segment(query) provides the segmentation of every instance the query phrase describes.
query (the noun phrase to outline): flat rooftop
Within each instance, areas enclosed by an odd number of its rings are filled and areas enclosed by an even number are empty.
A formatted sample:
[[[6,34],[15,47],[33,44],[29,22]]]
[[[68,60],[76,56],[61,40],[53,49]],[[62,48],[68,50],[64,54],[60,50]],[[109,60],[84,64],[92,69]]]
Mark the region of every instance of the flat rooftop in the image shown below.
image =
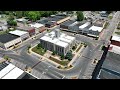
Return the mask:
[[[101,32],[103,28],[102,27],[94,26],[93,24],[93,26],[89,28],[89,30]]]
[[[113,35],[111,40],[117,41],[120,42],[120,36],[114,35]]]
[[[26,31],[34,29],[33,27],[27,26],[19,26],[21,27],[16,27],[16,29],[21,30],[26,30]]]
[[[111,44],[109,48],[109,51],[112,52],[117,53],[115,54],[120,54],[120,47],[115,45],[113,45]]]
[[[29,24],[30,26],[35,28],[39,28],[45,25],[39,23],[35,23],[33,24]]]
[[[102,79],[120,79],[120,78],[119,74],[111,70],[102,68],[100,71],[100,73],[99,78]]]
[[[56,43],[56,45],[63,47],[67,47],[68,45],[69,44],[60,40],[59,39]]]
[[[105,77],[109,79],[119,78],[120,80],[120,55],[113,52],[108,51],[105,61],[103,63],[102,68],[101,66],[102,70],[101,68],[102,72],[101,71],[99,76],[102,80],[102,77],[104,80]]]
[[[88,26],[89,24],[90,26],[90,22],[86,22],[86,23],[78,27],[81,29],[82,29]]]
[[[76,21],[70,20],[64,22],[60,25],[64,25],[68,26],[74,23]]]
[[[55,31],[53,31],[51,32],[46,34],[42,37],[39,39],[53,43],[62,47],[67,47],[69,44],[70,42],[71,44],[74,39],[75,41],[75,37],[70,36],[60,32],[60,37],[56,38],[55,35]]]
[[[62,15],[58,14],[60,15],[56,15],[48,17],[48,20],[51,21],[58,21],[67,17],[69,16],[65,15],[61,14]]]
[[[3,34],[1,35],[0,36],[0,42],[2,43],[6,43],[15,39],[19,38],[19,36],[10,34]]]
[[[103,26],[105,23],[105,21],[103,20],[97,20],[93,23],[95,26],[99,26],[103,27]]]
[[[37,79],[37,78],[30,74],[25,72],[19,68],[14,65],[10,63],[10,64],[5,63],[1,63],[0,66],[1,67],[2,65],[2,69],[0,71],[0,79]],[[4,64],[4,68],[3,66]]]
[[[16,31],[11,31],[8,33],[16,35],[21,36],[28,33],[28,32],[23,31],[19,30],[14,30]]]
[[[36,23],[45,24],[49,21],[48,20],[47,18],[44,18],[40,20]]]
[[[28,21],[24,18],[15,19],[19,22],[23,22]]]

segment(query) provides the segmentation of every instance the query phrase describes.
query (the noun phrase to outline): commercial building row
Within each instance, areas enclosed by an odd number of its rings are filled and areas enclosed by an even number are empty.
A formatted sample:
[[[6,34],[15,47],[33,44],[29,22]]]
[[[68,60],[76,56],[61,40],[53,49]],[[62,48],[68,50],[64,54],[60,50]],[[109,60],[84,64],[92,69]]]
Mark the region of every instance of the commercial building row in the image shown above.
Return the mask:
[[[9,49],[12,49],[16,47],[20,44],[25,40],[29,38],[30,36],[28,32],[19,30],[15,30],[13,31],[8,32],[10,33],[5,34],[1,34],[0,37],[0,47],[3,49],[7,49],[5,50]]]
[[[86,21],[88,22],[84,21],[80,22],[71,20],[69,20],[65,22],[60,25],[60,29],[63,30],[76,33],[86,34],[86,35],[98,37],[99,35],[102,31],[106,22],[101,20],[98,21],[98,20],[94,22]]]
[[[70,19],[70,16],[68,16],[63,14],[59,14],[57,15],[53,15],[47,18],[42,19],[37,22],[45,25],[45,27],[50,28],[56,25],[58,25]]]
[[[120,36],[116,35],[113,35],[111,39],[111,44],[110,45],[105,59],[99,73],[97,77],[99,79],[120,79]]]
[[[21,43],[22,43],[22,41],[20,37],[21,36],[10,34],[3,34],[1,35],[0,36],[0,47],[7,50],[7,49],[11,49],[17,46]]]

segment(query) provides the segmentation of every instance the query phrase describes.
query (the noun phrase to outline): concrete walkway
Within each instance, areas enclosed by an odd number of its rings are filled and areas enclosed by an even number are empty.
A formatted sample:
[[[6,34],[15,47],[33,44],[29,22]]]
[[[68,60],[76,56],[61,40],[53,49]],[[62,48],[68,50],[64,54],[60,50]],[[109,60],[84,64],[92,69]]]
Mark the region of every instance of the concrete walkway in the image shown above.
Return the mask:
[[[34,48],[36,46],[38,45],[36,45],[29,49],[29,52],[39,57],[41,61],[45,61],[46,60],[56,65],[56,67],[60,66],[63,67],[64,67],[64,66],[57,63],[43,56],[36,53],[32,51],[32,48]]]
[[[76,59],[78,55],[79,57],[79,53],[84,49],[84,44],[80,49],[75,55],[68,65],[68,68],[71,64],[72,66],[72,64]]]

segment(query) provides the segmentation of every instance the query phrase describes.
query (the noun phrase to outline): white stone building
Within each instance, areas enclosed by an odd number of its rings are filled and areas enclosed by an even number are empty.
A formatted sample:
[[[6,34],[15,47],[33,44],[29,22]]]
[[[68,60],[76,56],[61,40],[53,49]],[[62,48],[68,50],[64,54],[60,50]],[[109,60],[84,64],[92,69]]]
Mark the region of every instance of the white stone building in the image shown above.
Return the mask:
[[[57,28],[56,30],[46,34],[42,37],[40,39],[40,43],[42,46],[44,48],[51,51],[55,51],[57,53],[61,55],[66,55],[66,54],[70,49],[71,46],[75,44],[75,37],[70,36],[60,32]]]

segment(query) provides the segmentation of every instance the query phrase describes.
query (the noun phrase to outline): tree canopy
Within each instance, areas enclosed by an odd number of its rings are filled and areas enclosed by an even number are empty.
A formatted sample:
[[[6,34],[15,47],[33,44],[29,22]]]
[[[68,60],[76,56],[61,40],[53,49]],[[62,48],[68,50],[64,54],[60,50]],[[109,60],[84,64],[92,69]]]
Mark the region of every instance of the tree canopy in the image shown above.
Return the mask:
[[[17,26],[17,22],[15,20],[14,16],[11,14],[8,19],[7,22],[8,25],[13,26]]]
[[[84,16],[82,11],[77,11],[77,21],[83,21],[84,20]]]
[[[68,51],[65,57],[66,59],[71,60],[72,60],[72,58],[73,56],[71,51]]]

